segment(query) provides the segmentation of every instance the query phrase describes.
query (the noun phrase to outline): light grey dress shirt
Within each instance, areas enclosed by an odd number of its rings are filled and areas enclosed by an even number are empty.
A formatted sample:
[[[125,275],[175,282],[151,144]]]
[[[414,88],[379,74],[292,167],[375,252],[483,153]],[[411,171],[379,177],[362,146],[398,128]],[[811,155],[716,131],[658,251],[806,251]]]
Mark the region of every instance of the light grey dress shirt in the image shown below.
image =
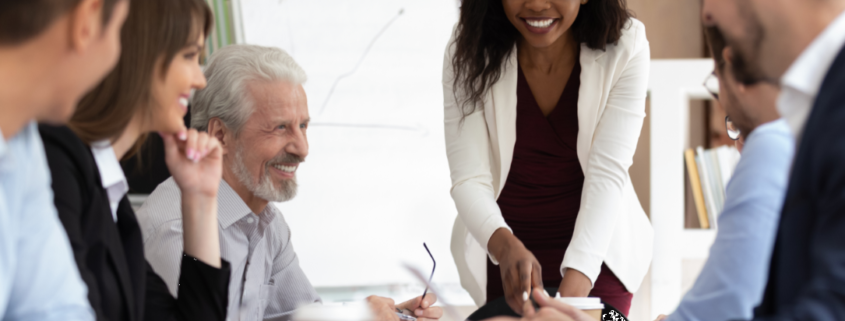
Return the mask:
[[[253,214],[241,197],[222,179],[218,194],[218,215],[222,258],[230,262],[232,270],[230,281],[227,321],[242,321],[288,319],[298,306],[322,301],[300,267],[297,256],[291,243],[291,232],[279,210],[271,203],[259,215]],[[143,233],[146,259],[167,284],[171,293],[176,297],[183,243],[180,189],[171,177],[156,188],[136,214]]]

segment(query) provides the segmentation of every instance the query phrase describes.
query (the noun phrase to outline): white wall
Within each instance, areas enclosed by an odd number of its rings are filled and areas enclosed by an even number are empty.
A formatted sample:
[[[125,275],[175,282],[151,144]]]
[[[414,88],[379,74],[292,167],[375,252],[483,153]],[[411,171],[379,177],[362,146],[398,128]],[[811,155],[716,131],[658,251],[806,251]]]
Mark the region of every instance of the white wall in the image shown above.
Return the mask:
[[[310,75],[305,87],[308,96],[312,125],[309,129],[310,154],[298,170],[299,194],[294,200],[279,205],[293,231],[293,242],[303,267],[313,284],[318,287],[363,286],[416,283],[400,264],[408,261],[422,269],[430,269],[431,263],[422,245],[426,241],[439,264],[433,281],[445,285],[455,285],[460,281],[449,249],[451,228],[457,212],[449,194],[450,180],[444,145],[441,75],[444,49],[457,16],[457,0],[241,0],[246,43],[279,47],[289,52]],[[338,83],[331,99],[327,102],[328,93],[338,77],[353,70],[376,35],[394,18],[393,22],[380,36],[355,72]]]

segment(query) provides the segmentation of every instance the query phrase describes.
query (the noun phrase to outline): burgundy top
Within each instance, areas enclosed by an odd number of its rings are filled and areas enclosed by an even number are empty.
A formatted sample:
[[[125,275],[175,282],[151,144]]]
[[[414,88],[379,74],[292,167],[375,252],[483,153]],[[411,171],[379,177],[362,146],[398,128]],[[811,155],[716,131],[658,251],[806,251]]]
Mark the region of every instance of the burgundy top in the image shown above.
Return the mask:
[[[558,287],[561,281],[560,266],[573,234],[575,223],[580,207],[584,176],[577,154],[576,143],[578,132],[578,102],[581,67],[576,63],[556,106],[548,116],[544,116],[535,99],[520,66],[517,87],[516,140],[511,167],[503,190],[497,201],[505,220],[517,238],[535,255],[542,267],[543,286]],[[503,296],[500,268],[488,260],[487,301]],[[607,288],[612,293],[629,294],[610,270],[603,266],[601,274],[594,287],[594,292]],[[628,309],[620,302],[608,302],[625,314]]]

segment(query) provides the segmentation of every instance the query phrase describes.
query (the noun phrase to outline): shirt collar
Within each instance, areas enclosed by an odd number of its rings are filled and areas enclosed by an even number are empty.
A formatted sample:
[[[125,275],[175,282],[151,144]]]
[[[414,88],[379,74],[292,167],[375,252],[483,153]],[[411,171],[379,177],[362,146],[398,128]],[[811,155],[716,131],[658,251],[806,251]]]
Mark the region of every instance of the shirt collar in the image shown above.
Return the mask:
[[[109,193],[109,198],[113,201],[122,199],[124,195],[128,192],[128,184],[121,166],[113,149],[109,140],[101,140],[91,144],[91,149],[99,171],[102,185]]]
[[[218,219],[223,229],[227,228],[236,222],[248,215],[253,214],[251,210],[239,195],[232,188],[225,179],[221,179],[221,183],[218,192],[218,205],[219,203]],[[262,220],[272,220],[275,215],[272,204],[268,204],[264,211],[260,214]]]
[[[781,78],[781,86],[806,96],[814,100],[820,90],[822,84],[831,66],[845,44],[845,11],[832,22],[813,41],[800,55]],[[794,108],[802,108],[791,104],[778,105],[781,114],[788,119],[795,113]]]
[[[7,152],[8,149],[6,140],[2,133],[2,131],[0,131],[0,159],[2,159],[6,156]]]

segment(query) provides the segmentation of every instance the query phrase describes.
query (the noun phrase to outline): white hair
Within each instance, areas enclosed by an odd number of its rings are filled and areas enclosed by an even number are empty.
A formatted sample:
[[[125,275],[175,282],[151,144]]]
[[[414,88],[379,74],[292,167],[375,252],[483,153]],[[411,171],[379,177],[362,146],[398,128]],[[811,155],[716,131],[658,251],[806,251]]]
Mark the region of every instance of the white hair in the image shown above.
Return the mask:
[[[252,81],[288,81],[296,85],[304,83],[307,79],[306,73],[294,60],[291,56],[281,49],[251,45],[229,45],[214,52],[211,56],[207,67],[204,72],[207,79],[207,87],[197,92],[192,99],[191,110],[191,127],[206,132],[209,120],[216,117],[220,119],[226,127],[233,131],[237,135],[252,112],[254,102],[248,94],[246,85]]]

